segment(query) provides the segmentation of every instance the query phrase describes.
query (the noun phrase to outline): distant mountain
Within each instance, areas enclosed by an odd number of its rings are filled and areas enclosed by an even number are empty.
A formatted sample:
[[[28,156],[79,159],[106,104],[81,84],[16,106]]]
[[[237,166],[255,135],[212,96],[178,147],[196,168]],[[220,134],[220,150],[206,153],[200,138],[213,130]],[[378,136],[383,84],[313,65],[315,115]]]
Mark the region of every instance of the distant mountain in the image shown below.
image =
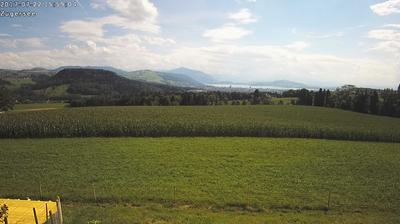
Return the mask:
[[[142,70],[129,72],[124,70],[119,69],[109,66],[63,66],[52,71],[58,72],[65,69],[99,69],[113,72],[121,76],[134,80],[145,82],[175,86],[182,87],[199,87],[203,86],[203,84],[183,74],[177,74],[165,72],[160,72],[149,70]]]
[[[160,72],[149,70],[138,70],[140,71],[129,72],[122,76],[135,80],[143,81],[153,83],[163,84],[167,85],[183,87],[200,87],[204,86],[203,84],[195,80],[190,77],[183,74],[176,74],[172,73]]]
[[[129,72],[119,69],[109,66],[64,66],[53,70],[56,74],[57,73],[65,69],[74,69],[72,68],[79,69],[77,68],[86,69],[99,69],[113,72],[119,75],[123,76],[127,74]]]
[[[176,88],[164,85],[146,83],[130,79],[120,76],[113,72],[105,70],[99,69],[69,68],[62,70],[47,80],[36,84],[33,89],[37,90],[39,89],[54,88],[60,86],[67,86],[67,93],[71,94],[86,95],[100,95],[117,94],[126,95],[147,92],[162,92],[176,90]]]
[[[311,89],[315,87],[313,87],[302,83],[285,80],[275,80],[277,81],[267,82],[255,82],[249,83],[250,85],[255,86],[269,86],[273,87],[290,88],[304,88]]]
[[[168,71],[169,73],[180,74],[185,75],[195,80],[204,84],[208,84],[216,82],[212,75],[207,74],[201,71],[194,70],[182,67],[180,68],[179,68]]]

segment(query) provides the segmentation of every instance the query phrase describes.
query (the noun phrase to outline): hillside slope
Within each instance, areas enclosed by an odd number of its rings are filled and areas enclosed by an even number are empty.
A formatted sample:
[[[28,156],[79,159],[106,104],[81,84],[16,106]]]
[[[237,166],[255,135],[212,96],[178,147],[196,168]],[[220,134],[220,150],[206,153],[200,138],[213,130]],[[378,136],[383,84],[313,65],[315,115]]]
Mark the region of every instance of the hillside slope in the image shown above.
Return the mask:
[[[185,75],[199,82],[206,84],[213,83],[216,81],[212,76],[201,71],[194,70],[182,67],[180,68],[179,68],[168,71],[169,73],[180,74]]]
[[[173,86],[188,87],[200,87],[204,86],[203,84],[193,79],[188,76],[181,74],[168,73],[149,70],[140,70],[138,71],[130,72],[125,75],[124,76],[131,79],[148,82],[153,83],[169,85]]]
[[[55,87],[64,85],[68,85],[67,92],[71,94],[88,95],[100,95],[119,94],[123,95],[134,94],[144,92],[161,92],[175,90],[175,88],[164,85],[151,84],[133,80],[120,76],[110,71],[98,69],[67,68],[61,71],[44,82],[37,83],[34,87],[34,89],[43,89],[51,87]]]

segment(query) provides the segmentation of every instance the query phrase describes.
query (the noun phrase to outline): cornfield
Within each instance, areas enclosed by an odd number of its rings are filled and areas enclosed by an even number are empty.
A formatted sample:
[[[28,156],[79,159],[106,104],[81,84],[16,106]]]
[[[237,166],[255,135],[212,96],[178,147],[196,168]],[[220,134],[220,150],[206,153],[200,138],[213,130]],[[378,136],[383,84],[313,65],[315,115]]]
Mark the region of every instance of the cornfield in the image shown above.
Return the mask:
[[[8,113],[0,115],[0,138],[45,138],[68,137],[115,137],[130,136],[134,137],[191,136],[230,136],[253,137],[284,137],[350,140],[400,142],[400,119],[395,118],[375,116],[334,109],[296,106],[221,106],[219,107],[108,107],[63,109],[57,110]]]

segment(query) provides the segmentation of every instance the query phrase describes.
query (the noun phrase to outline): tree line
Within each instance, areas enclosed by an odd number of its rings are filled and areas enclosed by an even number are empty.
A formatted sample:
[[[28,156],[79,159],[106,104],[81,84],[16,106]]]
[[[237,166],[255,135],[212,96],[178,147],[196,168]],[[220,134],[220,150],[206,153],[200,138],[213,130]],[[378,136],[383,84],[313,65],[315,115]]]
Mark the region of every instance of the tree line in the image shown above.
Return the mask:
[[[264,93],[256,90],[252,93],[228,92],[187,92],[165,93],[144,93],[133,95],[102,95],[91,97],[82,97],[78,99],[74,99],[70,100],[70,106],[73,107],[98,106],[178,106],[201,105],[205,106],[210,105],[245,105],[272,104],[272,98],[270,94]]]
[[[10,91],[6,88],[0,85],[0,112],[4,111],[8,111],[13,109],[14,107],[15,101],[15,97],[11,91]]]
[[[338,108],[357,112],[389,116],[400,117],[400,84],[398,90],[388,89],[380,90],[364,88],[358,88],[352,85],[347,85],[332,91],[324,89],[319,89],[319,91],[310,91],[306,89],[286,91],[283,95],[289,95],[293,97],[298,97],[297,104],[300,105],[314,106]]]
[[[145,92],[127,95],[115,94],[109,94],[93,96],[89,97],[80,95],[76,95],[69,100],[70,107],[104,106],[171,106],[208,105],[247,105],[272,104],[272,97],[297,97],[296,105],[300,105],[326,107],[337,108],[370,114],[400,117],[400,84],[398,90],[386,89],[382,90],[363,88],[358,88],[352,85],[347,85],[332,91],[325,89],[319,89],[319,91],[313,91],[305,89],[297,90],[290,90],[280,93],[268,93],[257,90],[251,93],[235,92],[213,92],[197,91],[175,92],[152,92],[154,93]],[[19,97],[14,95],[12,91],[0,86],[0,111],[12,110],[16,101]]]

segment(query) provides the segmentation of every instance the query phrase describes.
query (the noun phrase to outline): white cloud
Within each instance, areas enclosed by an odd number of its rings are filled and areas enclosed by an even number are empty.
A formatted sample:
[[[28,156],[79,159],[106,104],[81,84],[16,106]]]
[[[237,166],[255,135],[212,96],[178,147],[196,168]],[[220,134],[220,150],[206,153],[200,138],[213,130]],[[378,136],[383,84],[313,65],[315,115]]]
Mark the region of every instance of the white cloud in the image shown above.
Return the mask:
[[[377,40],[378,42],[374,47],[370,48],[370,50],[379,51],[393,54],[395,57],[400,58],[400,30],[396,29],[397,30],[389,29],[375,29],[377,30],[373,30],[369,31],[368,36],[369,38]]]
[[[80,40],[95,39],[102,37],[104,35],[103,26],[106,25],[95,20],[89,21],[75,20],[73,21],[69,21],[63,24],[60,28],[62,32],[67,33],[68,33],[70,37],[76,39]]]
[[[385,25],[384,26],[384,27],[389,28],[399,28],[400,30],[400,24],[387,24]]]
[[[147,21],[153,22],[157,19],[158,12],[157,8],[148,0],[107,0],[108,7],[112,8],[114,10],[123,17],[127,18],[136,22],[140,22]]]
[[[11,37],[11,35],[9,34],[4,33],[0,33],[0,37]]]
[[[140,31],[151,33],[158,33],[160,29],[160,28],[155,22],[151,21],[138,21],[130,19],[125,17],[112,15],[113,16],[104,17],[97,20],[96,21],[104,25],[112,25],[125,29],[135,31],[135,30]]]
[[[384,29],[376,29],[378,30],[373,30],[369,31],[368,36],[369,37],[375,39],[389,41],[400,41],[400,31],[396,30]]]
[[[16,28],[20,28],[23,26],[19,24],[12,24],[11,27]]]
[[[98,18],[93,18],[85,20],[78,20],[68,21],[62,24],[60,28],[62,32],[70,34],[68,35],[76,40],[98,39],[104,36],[104,25],[112,25],[124,29],[134,31],[140,31],[152,33],[158,33],[160,28],[157,24],[157,20],[158,12],[156,7],[152,3],[147,0],[92,0],[91,4],[92,8],[100,9],[103,8],[108,7],[115,11],[117,14]]]
[[[0,47],[7,48],[16,48],[20,49],[27,48],[43,48],[47,46],[43,43],[44,39],[42,38],[21,38],[13,39],[6,36],[6,38],[0,39]]]
[[[236,2],[240,4],[249,3],[255,3],[258,1],[256,0],[235,0]]]
[[[385,41],[377,43],[374,47],[370,48],[370,50],[380,51],[388,53],[391,53],[395,55],[396,57],[400,57],[400,42],[398,41]]]
[[[155,23],[158,15],[158,11],[154,4],[147,0],[91,0],[90,6],[94,9],[104,9],[108,7],[116,12],[120,16],[135,22],[135,23],[142,22]]]
[[[243,38],[245,36],[252,34],[252,31],[247,30],[243,28],[233,25],[225,25],[221,27],[213,29],[206,30],[203,34],[203,37],[209,38],[211,40],[215,42],[222,42],[236,40]]]
[[[176,44],[176,41],[172,39],[168,38],[155,37],[147,36],[142,36],[141,39],[146,43],[150,45],[164,46],[168,45],[172,45]]]
[[[304,34],[305,37],[315,39],[325,39],[339,37],[343,37],[344,35],[344,33],[342,32],[336,32],[334,33],[322,34],[318,34],[312,33]]]
[[[231,19],[240,24],[246,24],[253,23],[257,22],[257,20],[252,14],[249,9],[248,9],[244,8],[246,9],[241,9],[241,10],[235,13],[230,13],[229,15],[229,19]]]
[[[303,38],[316,39],[322,39],[337,38],[344,37],[345,35],[345,33],[341,31],[328,33],[324,33],[308,32],[304,32],[300,30],[299,30],[295,27],[294,27],[290,29],[290,31],[293,35],[297,35],[303,37]],[[348,30],[356,28],[357,27],[349,27],[345,29]]]
[[[107,7],[106,6],[105,0],[91,0],[90,6],[94,9],[99,10],[103,10]]]
[[[244,25],[257,22],[257,20],[251,13],[249,9],[241,9],[240,11],[233,13],[228,14],[228,19],[233,20],[235,23],[226,23],[221,27],[207,30],[203,33],[203,37],[207,38],[214,42],[223,42],[237,40],[242,38],[253,33],[253,32],[242,27],[241,25]]]
[[[309,47],[309,44],[305,42],[299,41],[297,41],[285,46],[286,48],[296,50],[303,50]]]
[[[376,4],[370,6],[371,10],[376,14],[382,16],[390,15],[396,13],[400,13],[400,0],[389,0],[384,2]]]

